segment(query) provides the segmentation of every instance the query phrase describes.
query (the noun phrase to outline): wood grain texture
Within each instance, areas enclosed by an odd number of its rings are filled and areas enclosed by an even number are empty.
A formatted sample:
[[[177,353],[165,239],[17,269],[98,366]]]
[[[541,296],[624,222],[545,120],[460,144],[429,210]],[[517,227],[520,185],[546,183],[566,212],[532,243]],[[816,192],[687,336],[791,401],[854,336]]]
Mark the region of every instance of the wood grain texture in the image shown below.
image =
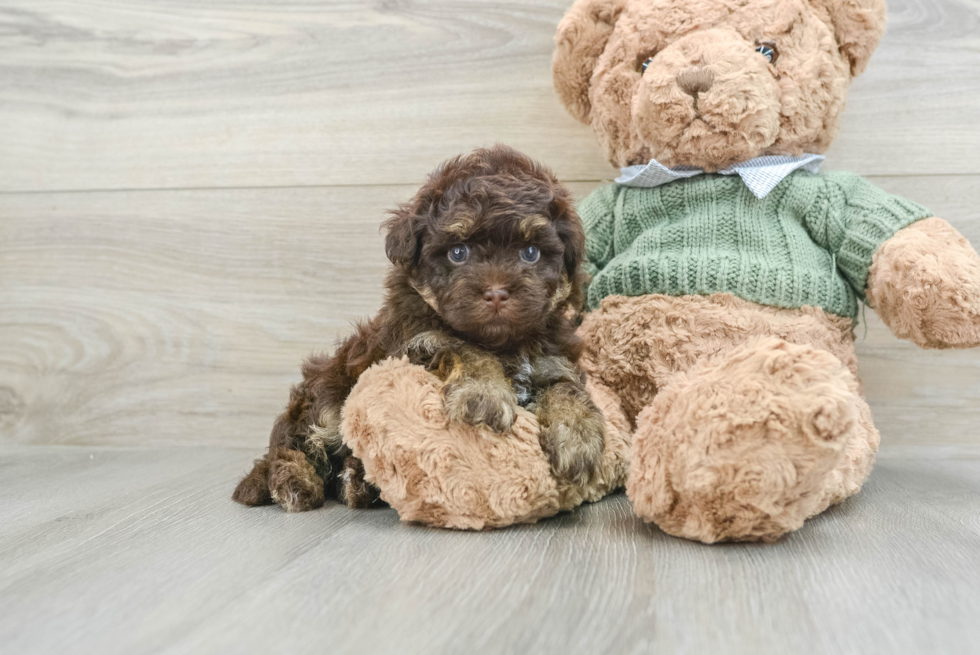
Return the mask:
[[[264,447],[272,420],[286,401],[289,385],[298,380],[299,361],[313,350],[329,350],[354,320],[372,315],[379,307],[386,262],[378,227],[386,209],[412,196],[412,186],[391,187],[35,194],[0,194],[0,408],[0,439],[37,443],[134,445],[202,444]],[[980,415],[980,351],[928,352],[896,340],[869,311],[867,336],[859,328],[859,352],[868,395],[886,445],[913,443],[958,444],[975,442]],[[947,217],[976,243],[980,243],[980,222],[966,219],[980,204],[980,176],[873,179],[890,191],[904,193]],[[597,183],[572,184],[576,195],[588,193]]]
[[[365,189],[79,194],[0,196],[0,277],[0,434],[22,441],[66,443],[212,443],[264,445],[272,419],[284,404],[302,358],[317,349],[330,349],[352,320],[372,314],[380,303],[386,261],[378,228],[385,209],[406,198],[411,189],[373,188]]]
[[[485,533],[457,533],[401,524],[392,510],[353,511],[333,504],[303,515],[288,515],[275,507],[243,508],[227,500],[235,475],[245,470],[250,456],[242,451],[208,449],[134,450],[0,446],[0,562],[0,644],[10,653],[98,652],[103,653],[425,653],[714,652],[737,653],[966,653],[980,640],[977,556],[980,552],[980,452],[957,458],[884,458],[862,493],[773,545],[701,545],[672,538],[639,522],[622,495],[536,525]]]
[[[596,180],[612,176],[589,130],[563,112],[551,87],[550,62],[554,29],[571,0],[455,1],[183,0],[162,4],[148,0],[6,0],[0,7],[0,191],[419,183],[435,161],[479,145],[503,140],[551,163],[565,180]],[[842,131],[831,152],[830,166],[871,175],[980,174],[980,123],[976,120],[980,81],[980,2],[976,0],[891,0],[889,30],[868,71],[853,85]]]
[[[352,321],[377,310],[386,263],[378,228],[385,210],[407,199],[437,161],[478,145],[504,141],[548,162],[580,197],[614,174],[588,130],[565,114],[551,89],[550,62],[553,29],[572,0],[335,0],[2,0],[0,17],[0,650],[5,653],[534,652],[918,653],[967,652],[980,642],[980,438],[980,351],[926,352],[894,339],[871,313],[858,345],[863,378],[884,441],[880,460],[863,492],[774,545],[706,547],[671,538],[638,522],[623,495],[535,525],[482,534],[444,532],[401,524],[392,510],[356,512],[334,505],[296,517],[273,508],[245,509],[228,500],[234,483],[260,449],[307,352],[328,349]],[[890,30],[866,74],[857,80],[826,168],[856,170],[888,190],[927,204],[980,245],[980,0],[890,0]]]

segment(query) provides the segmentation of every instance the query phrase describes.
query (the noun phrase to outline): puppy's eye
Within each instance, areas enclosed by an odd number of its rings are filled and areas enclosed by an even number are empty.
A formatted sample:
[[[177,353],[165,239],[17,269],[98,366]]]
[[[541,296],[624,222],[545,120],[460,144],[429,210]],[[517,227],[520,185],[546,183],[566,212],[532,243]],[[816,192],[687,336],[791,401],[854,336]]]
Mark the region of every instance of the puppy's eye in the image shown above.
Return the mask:
[[[774,43],[768,42],[762,42],[757,45],[756,50],[758,52],[768,59],[771,64],[775,63],[779,55]]]
[[[538,248],[534,246],[527,246],[520,251],[520,257],[522,261],[533,264],[540,259],[540,252]]]
[[[652,62],[654,58],[655,54],[650,54],[645,56],[643,55],[637,58],[637,63],[636,69],[641,75],[645,73],[647,69]]]
[[[470,252],[469,248],[464,244],[456,244],[449,249],[448,254],[449,259],[454,263],[463,263],[468,259]]]

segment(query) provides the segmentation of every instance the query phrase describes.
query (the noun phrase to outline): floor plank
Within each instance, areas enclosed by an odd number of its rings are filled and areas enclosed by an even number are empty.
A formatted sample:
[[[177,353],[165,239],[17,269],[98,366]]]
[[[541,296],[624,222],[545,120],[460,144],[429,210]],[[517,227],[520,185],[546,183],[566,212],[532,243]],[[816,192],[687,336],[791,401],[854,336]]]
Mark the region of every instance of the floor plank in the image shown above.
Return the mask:
[[[393,510],[353,511],[333,505],[303,515],[288,515],[274,507],[253,509],[236,506],[227,496],[250,458],[246,451],[199,448],[164,450],[8,446],[0,448],[0,640],[6,651],[19,653],[86,652],[300,652],[318,649],[334,653],[551,652],[908,653],[965,652],[980,638],[980,567],[980,450],[953,458],[919,457],[917,449],[880,461],[862,493],[774,545],[704,546],[669,537],[638,522],[622,494],[540,524],[487,533],[455,533],[399,523]]]
[[[487,0],[353,2],[346,0],[183,0],[162,4],[146,0],[76,0],[72,2],[6,0],[0,10],[0,191],[419,183],[435,161],[479,145],[503,140],[553,165],[564,179],[599,180],[613,175],[588,130],[562,111],[551,85],[552,33],[571,0]],[[871,175],[980,174],[980,124],[975,120],[980,84],[980,5],[974,0],[890,0],[890,28],[867,73],[854,83],[841,134],[831,152],[831,166]]]

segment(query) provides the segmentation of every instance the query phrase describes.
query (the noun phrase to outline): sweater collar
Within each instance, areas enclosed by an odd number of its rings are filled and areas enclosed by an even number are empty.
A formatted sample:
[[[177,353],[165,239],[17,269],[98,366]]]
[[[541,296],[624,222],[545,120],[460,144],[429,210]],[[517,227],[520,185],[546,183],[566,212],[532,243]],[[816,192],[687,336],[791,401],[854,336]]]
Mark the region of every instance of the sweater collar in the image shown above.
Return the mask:
[[[760,199],[764,198],[784,179],[796,170],[801,169],[816,174],[825,156],[817,154],[805,154],[797,157],[776,155],[762,156],[738,163],[717,172],[723,175],[738,175],[754,195]],[[652,159],[649,163],[622,168],[620,177],[616,178],[615,182],[623,186],[652,188],[680,179],[689,178],[706,173],[702,169],[691,167],[682,167],[668,168]]]

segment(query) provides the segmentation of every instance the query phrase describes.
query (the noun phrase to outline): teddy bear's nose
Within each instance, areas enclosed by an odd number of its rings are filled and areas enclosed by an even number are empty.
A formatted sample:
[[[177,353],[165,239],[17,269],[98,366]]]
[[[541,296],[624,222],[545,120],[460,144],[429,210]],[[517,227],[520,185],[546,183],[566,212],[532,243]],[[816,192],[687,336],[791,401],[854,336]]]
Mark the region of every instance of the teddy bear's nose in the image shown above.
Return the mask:
[[[692,96],[697,97],[699,93],[707,92],[711,87],[714,81],[714,76],[710,69],[702,67],[693,67],[679,73],[676,78],[679,87],[686,93]]]

